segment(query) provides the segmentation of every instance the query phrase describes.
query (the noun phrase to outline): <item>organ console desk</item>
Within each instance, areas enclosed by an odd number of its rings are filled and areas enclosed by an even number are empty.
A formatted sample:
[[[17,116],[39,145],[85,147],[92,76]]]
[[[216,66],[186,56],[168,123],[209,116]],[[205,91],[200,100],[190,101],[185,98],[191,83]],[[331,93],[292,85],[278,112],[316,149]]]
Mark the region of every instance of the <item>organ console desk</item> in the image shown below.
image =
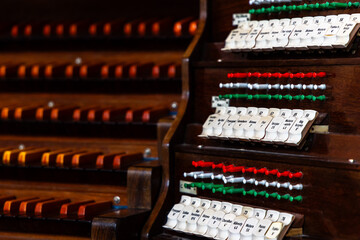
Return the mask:
[[[164,178],[159,198],[142,232],[143,239],[299,239],[359,239],[360,199],[359,144],[360,140],[358,79],[359,71],[359,3],[346,1],[332,2],[321,1],[201,0],[199,28],[183,59],[183,91],[177,119],[166,136],[162,145]]]
[[[158,149],[166,132],[175,117],[181,93],[181,58],[198,28],[198,4],[190,0],[172,1],[57,0],[53,1],[39,0],[1,1],[0,35],[0,239],[139,239],[140,233],[159,193],[162,173],[161,165],[162,157]]]

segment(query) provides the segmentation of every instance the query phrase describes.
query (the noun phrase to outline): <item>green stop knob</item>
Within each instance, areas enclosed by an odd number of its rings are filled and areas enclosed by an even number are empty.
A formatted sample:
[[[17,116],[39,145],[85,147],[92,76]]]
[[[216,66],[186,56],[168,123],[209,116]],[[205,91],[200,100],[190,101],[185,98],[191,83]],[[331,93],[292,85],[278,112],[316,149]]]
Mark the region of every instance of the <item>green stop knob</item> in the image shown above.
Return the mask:
[[[225,192],[230,189],[231,189],[235,188],[232,186],[230,187],[221,187],[215,188],[217,187],[213,188],[212,189],[213,194],[214,193],[219,192],[223,193],[225,190]]]
[[[267,199],[269,196],[269,195],[266,191],[262,191],[257,193],[259,196],[263,196],[264,198],[264,195]]]
[[[257,192],[253,189],[252,190],[246,191],[243,192],[243,194],[244,196],[249,195],[257,196]]]
[[[289,200],[291,196],[288,194],[284,194],[286,195],[281,195],[283,196],[279,195],[277,197],[278,200],[284,199],[285,200]]]
[[[229,193],[231,194],[242,193],[246,190],[243,188],[233,188],[231,189],[225,189],[223,190],[223,194]]]
[[[351,4],[355,7],[359,7],[360,6],[360,2],[355,2]]]
[[[292,96],[288,94],[286,95],[284,95],[283,98],[288,100],[292,100]]]
[[[212,183],[203,183],[201,187],[203,189],[201,190],[216,188],[223,187],[223,185],[216,185]]]
[[[299,196],[293,198],[293,200],[295,200],[299,202],[300,202],[304,199],[303,198],[300,194]]]
[[[324,101],[326,99],[325,95],[320,95],[322,96],[319,96],[315,99],[322,101]]]
[[[279,195],[279,194],[275,192],[276,193],[271,193],[269,196],[273,198],[277,198]]]
[[[250,14],[254,14],[255,13],[255,9],[250,9],[249,12]]]
[[[304,100],[305,98],[305,96],[303,95],[297,95],[293,97],[293,99],[298,100]]]

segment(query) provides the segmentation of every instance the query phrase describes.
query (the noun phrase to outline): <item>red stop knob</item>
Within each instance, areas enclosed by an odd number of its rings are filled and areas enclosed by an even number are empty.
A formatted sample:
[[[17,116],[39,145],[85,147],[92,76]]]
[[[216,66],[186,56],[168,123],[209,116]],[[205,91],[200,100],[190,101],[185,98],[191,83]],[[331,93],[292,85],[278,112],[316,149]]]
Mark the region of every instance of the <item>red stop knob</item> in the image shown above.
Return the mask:
[[[279,170],[276,169],[269,171],[268,170],[264,173],[267,175],[272,174],[270,175],[275,175],[279,172],[277,171]]]
[[[224,164],[222,163],[218,164],[212,164],[212,167],[213,169],[218,168],[223,168]]]
[[[227,170],[223,172],[225,173],[226,172],[242,172],[245,167],[243,166],[235,166],[237,167],[233,167],[226,169]],[[225,170],[224,167],[223,170]]]
[[[279,178],[283,176],[285,177],[290,176],[288,175],[292,173],[289,171],[285,171],[281,173],[279,172],[277,173],[277,177],[279,177]]]
[[[304,175],[303,174],[302,172],[299,172],[295,173],[291,173],[289,174],[289,178],[300,178]]]
[[[261,168],[257,170],[257,173],[262,173],[263,174],[268,170],[265,168]]]

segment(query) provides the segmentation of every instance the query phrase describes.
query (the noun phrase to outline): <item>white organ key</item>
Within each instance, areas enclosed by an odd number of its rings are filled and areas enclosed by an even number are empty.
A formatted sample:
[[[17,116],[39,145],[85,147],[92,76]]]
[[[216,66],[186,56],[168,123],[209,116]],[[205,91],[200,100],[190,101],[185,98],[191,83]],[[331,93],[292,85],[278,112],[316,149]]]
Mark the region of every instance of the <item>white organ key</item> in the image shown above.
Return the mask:
[[[242,205],[234,204],[233,203],[232,212],[232,213],[236,215],[236,216],[240,216],[241,215],[243,206]]]
[[[208,227],[208,229],[206,233],[205,234],[206,237],[215,238],[218,232],[218,227],[222,220],[225,214],[223,211],[218,211],[214,213],[214,214],[211,218],[207,225]]]
[[[277,38],[279,38],[282,30],[283,30],[283,26],[278,25],[273,27],[270,34],[266,40],[267,48],[264,49],[266,50],[273,50],[274,47],[277,46]]]
[[[200,207],[196,207],[198,208],[195,208],[186,222],[186,227],[184,231],[187,232],[192,233],[196,231],[197,227],[197,222],[201,216],[204,211],[204,209]]]
[[[227,202],[222,202],[221,205],[221,211],[223,211],[225,213],[230,213],[232,209],[232,204]]]
[[[287,118],[291,116],[291,114],[292,110],[288,109],[280,109],[280,116],[284,118]]]
[[[270,37],[273,27],[268,26],[268,27],[263,27],[260,33],[256,39],[256,41],[255,45],[252,50],[254,51],[258,51],[269,50],[269,48],[267,44],[267,40],[271,38]]]
[[[199,219],[197,223],[197,227],[195,232],[194,233],[202,236],[207,232],[208,228],[208,226],[207,226],[209,222],[215,213],[216,212],[212,209],[206,209],[203,213]]]
[[[180,203],[186,206],[186,205],[190,205],[191,203],[191,197],[184,195],[182,195],[181,198]]]
[[[277,139],[277,133],[279,128],[284,121],[285,119],[282,117],[274,117],[266,129],[265,136],[261,141],[271,142]]]
[[[269,116],[274,117],[276,117],[280,115],[280,109],[276,108],[270,108],[269,111]]]
[[[275,50],[281,50],[285,49],[285,46],[287,46],[289,42],[289,37],[293,31],[295,27],[294,25],[287,25],[289,26],[284,26],[277,38],[276,43],[276,44],[272,46]]]
[[[247,113],[246,114],[251,116],[258,115],[259,109],[255,107],[248,107],[247,109]]]
[[[269,109],[267,108],[258,108],[258,115],[262,117],[270,115],[269,114]]]
[[[264,219],[266,215],[266,210],[257,208],[255,208],[254,211],[254,217],[258,218],[259,219]]]
[[[261,118],[261,116],[257,115],[251,117],[248,122],[244,127],[244,135],[239,138],[244,139],[249,139],[253,137],[255,133],[255,127],[260,120]]]
[[[291,222],[293,218],[293,215],[288,213],[280,213],[280,215],[278,221],[282,222],[284,225],[285,226],[289,225]]]
[[[333,15],[326,16],[325,21],[325,22],[330,24],[330,26],[325,33],[323,43],[321,44],[321,48],[328,49],[334,48],[332,46],[332,45],[336,40],[336,35],[338,32],[340,28],[344,23],[345,22],[339,21],[338,16],[334,15]]]
[[[273,222],[270,227],[265,236],[265,239],[268,240],[276,240],[281,232],[283,225],[281,222]]]
[[[180,214],[177,219],[177,223],[174,229],[175,230],[180,231],[184,231],[186,228],[186,222],[190,216],[194,209],[194,207],[189,205],[190,206],[185,206]]]
[[[211,134],[208,134],[208,136],[219,136],[222,132],[222,130],[223,126],[230,115],[232,115],[236,114],[236,107],[229,107],[225,110],[227,111],[223,114],[220,114],[216,119],[214,123],[212,124],[213,128],[213,130]]]
[[[320,48],[324,41],[325,37],[325,35],[327,31],[330,27],[331,25],[325,21],[324,22],[318,25],[315,30],[315,34],[312,37],[311,42],[306,46],[311,49],[316,49]]]
[[[317,25],[321,24],[325,22],[325,16],[315,16],[313,22],[313,23]]]
[[[219,137],[222,138],[231,136],[233,132],[233,127],[236,122],[236,121],[239,117],[239,115],[237,113],[237,108],[233,107],[229,107],[227,110],[227,112],[230,116],[228,117],[226,121],[223,125],[222,127],[221,134]]]
[[[266,215],[265,218],[268,219],[269,219],[274,222],[278,220],[279,218],[280,212],[273,210],[268,210]]]
[[[229,236],[228,240],[239,240],[240,238],[240,232],[242,229],[247,219],[245,216],[239,216],[235,218],[229,229]]]
[[[201,205],[200,203],[201,208],[206,209],[208,209],[210,207],[211,203],[211,201],[206,199],[201,199]]]
[[[285,47],[285,49],[289,50],[293,50],[297,49],[297,48],[300,44],[301,37],[306,28],[306,26],[304,25],[296,25],[294,29],[291,34],[290,34],[288,43]]]
[[[273,222],[269,219],[261,219],[256,227],[253,232],[253,240],[263,240],[265,239],[265,235],[267,231],[270,227],[272,223]]]
[[[240,116],[236,122],[233,129],[233,134],[232,138],[236,139],[239,138],[243,138],[244,134],[244,129],[247,124],[251,118],[251,116],[250,115],[246,115],[244,116]]]
[[[296,118],[294,117],[289,117],[284,120],[279,127],[277,133],[277,138],[272,141],[283,143],[287,140],[289,136],[289,132],[291,128],[296,120]]]
[[[211,201],[211,204],[210,209],[213,209],[215,211],[219,211],[221,208],[221,202],[217,201]]]
[[[356,23],[352,21],[349,21],[344,24],[343,24],[339,30],[336,35],[336,41],[331,45],[336,48],[346,48],[350,42],[351,40],[351,35],[356,26]]]
[[[218,234],[216,235],[216,239],[220,239],[223,240],[227,239],[229,235],[229,231],[230,227],[233,222],[233,221],[236,217],[236,215],[232,213],[230,213],[225,215],[218,227]]]
[[[219,117],[226,112],[226,108],[224,107],[217,107],[215,113],[210,115],[209,116],[203,125],[203,130],[201,134],[198,136],[203,137],[209,136],[208,135],[213,133],[213,124],[215,124],[218,117]]]
[[[352,21],[356,23],[360,23],[360,14],[358,13],[354,13],[356,14],[351,14],[350,19]]]
[[[298,145],[305,135],[306,134],[305,130],[307,129],[309,122],[310,121],[306,118],[298,118],[295,122],[291,128],[289,132],[289,138],[285,141],[287,142],[285,143]]]
[[[304,110],[304,115],[302,116],[306,118],[310,121],[312,121],[318,116],[318,112],[314,110]]]
[[[256,43],[256,39],[260,33],[262,29],[262,27],[254,27],[249,33],[246,37],[244,46],[241,48],[239,49],[242,51],[249,51],[254,47]]]
[[[184,205],[179,203],[180,204],[175,204],[167,216],[167,221],[165,225],[162,226],[165,228],[173,229],[177,224],[178,223],[177,219],[185,206]]]
[[[303,116],[304,112],[303,110],[299,109],[293,109],[291,112],[291,116],[297,118],[301,118]]]
[[[233,29],[228,36],[225,41],[225,45],[224,48],[220,49],[223,51],[230,51],[236,47],[236,38],[239,34],[240,36],[241,29],[237,28],[235,29]]]
[[[318,25],[314,23],[309,25],[304,26],[304,30],[301,34],[300,37],[300,41],[298,47],[297,45],[297,49],[302,50],[306,50],[308,49],[308,45],[310,45],[312,41],[312,39],[315,35],[316,34],[316,30],[318,26]]]
[[[255,126],[254,129],[254,134],[252,138],[251,136],[251,140],[255,140],[259,141],[265,137],[267,127],[268,127],[273,118],[270,116],[263,116],[265,117],[261,117],[261,118]]]
[[[252,234],[259,221],[257,218],[249,218],[245,223],[243,228],[242,229],[240,233],[241,235],[241,240],[251,240],[252,238]]]
[[[246,41],[245,41],[250,32],[252,28],[247,28],[245,29],[240,29],[238,34],[234,37],[234,44],[235,44],[233,49],[231,50],[236,51],[240,51],[245,45]]]
[[[251,207],[244,207],[242,208],[242,212],[241,214],[246,217],[248,218],[252,217],[254,213],[254,209]]]

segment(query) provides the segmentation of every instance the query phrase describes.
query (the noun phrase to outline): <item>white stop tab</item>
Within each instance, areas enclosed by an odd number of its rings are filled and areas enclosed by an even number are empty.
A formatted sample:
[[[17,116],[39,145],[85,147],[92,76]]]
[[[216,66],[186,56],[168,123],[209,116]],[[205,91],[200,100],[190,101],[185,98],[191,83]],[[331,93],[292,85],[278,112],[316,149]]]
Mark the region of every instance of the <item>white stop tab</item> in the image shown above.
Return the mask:
[[[229,235],[228,239],[231,240],[239,240],[240,238],[240,232],[244,225],[247,219],[245,216],[239,216],[235,218],[229,229]]]
[[[253,240],[263,240],[265,239],[265,235],[267,231],[270,227],[272,223],[273,222],[269,219],[261,219],[258,224],[254,230],[253,233]]]
[[[190,205],[191,203],[191,197],[190,196],[182,195],[181,198],[180,203],[184,205]]]
[[[245,40],[245,44],[243,48],[240,49],[244,51],[249,51],[254,47],[256,43],[256,39],[260,33],[262,29],[261,27],[256,27],[252,29],[248,35]]]
[[[330,26],[330,24],[325,22],[323,22],[316,28],[315,33],[312,37],[312,39],[311,43],[310,43],[306,46],[311,49],[319,49],[323,43],[325,38],[325,33],[326,33]]]
[[[244,134],[244,129],[247,124],[251,118],[251,116],[247,115],[243,116],[240,116],[236,122],[233,128],[233,136],[235,139],[239,138],[243,138]]]
[[[305,31],[306,26],[301,25],[297,25],[292,32],[289,37],[289,41],[287,45],[286,44],[285,49],[290,50],[294,50],[300,45],[300,41],[302,33]]]
[[[228,36],[225,41],[225,45],[224,48],[220,49],[223,51],[230,51],[235,48],[236,44],[235,46],[235,40],[238,35],[239,35],[241,30],[238,28],[234,29],[233,29]]]
[[[278,35],[277,42],[273,47],[276,50],[284,50],[285,48],[285,46],[287,46],[289,42],[289,37],[293,31],[295,27],[294,25],[288,25],[290,26],[286,26],[282,29],[280,34]]]
[[[221,202],[219,201],[211,201],[211,204],[210,209],[212,209],[216,211],[219,211],[221,207]]]
[[[244,240],[251,240],[253,232],[259,221],[259,219],[255,218],[249,218],[245,223],[243,228],[242,229],[240,233],[241,235],[241,239]]]
[[[334,44],[333,42],[333,47],[338,48],[346,48],[349,44],[352,39],[350,37],[352,36],[350,36],[353,32],[357,23],[350,21],[348,22],[346,22],[339,30],[336,36],[336,40]]]
[[[283,117],[274,117],[266,129],[265,137],[262,140],[262,141],[271,142],[277,139],[278,134],[277,133],[279,128],[285,120]]]
[[[291,128],[296,120],[296,118],[294,117],[288,117],[290,118],[286,118],[279,127],[277,133],[277,138],[272,141],[276,142],[283,143],[289,138],[289,132]]]
[[[203,235],[207,232],[208,228],[207,224],[208,224],[213,215],[214,215],[215,211],[211,209],[206,209],[203,213],[199,219],[197,223],[197,228],[194,233],[202,236]]]
[[[263,138],[264,138],[266,133],[266,129],[272,120],[273,118],[270,116],[263,116],[265,117],[261,117],[261,118],[255,126],[254,129],[254,133],[253,137],[251,137],[252,140],[259,141]]]
[[[175,230],[180,231],[184,231],[186,228],[186,222],[190,216],[194,209],[194,207],[190,206],[185,206],[180,214],[177,219],[177,224],[174,229]]]
[[[199,207],[195,209],[194,209],[190,216],[187,220],[187,225],[185,231],[186,232],[192,233],[196,231],[197,227],[197,223],[199,219],[204,211],[204,209],[200,207]]]
[[[294,216],[292,214],[286,213],[280,213],[279,219],[277,219],[285,225],[283,226],[286,226],[290,224]]]
[[[254,217],[255,217],[259,219],[264,219],[266,215],[266,210],[264,209],[255,208],[254,211]]]
[[[254,213],[254,208],[250,207],[243,207],[242,210],[242,215],[243,215],[248,218],[252,217]]]
[[[265,239],[268,240],[276,240],[280,234],[283,226],[284,225],[280,222],[273,222],[267,232],[265,236]]]
[[[223,211],[218,211],[214,213],[214,214],[211,218],[207,225],[208,225],[208,230],[205,235],[205,236],[213,238],[217,235],[218,231],[218,227],[222,220],[225,214]]]
[[[227,202],[222,202],[221,205],[221,211],[223,211],[225,213],[230,213],[232,209],[232,205],[233,206],[231,203]]]
[[[310,121],[312,121],[318,116],[318,112],[314,110],[304,110],[304,115],[302,116],[306,118]]]
[[[272,30],[272,27],[268,26],[270,27],[264,27],[256,39],[256,42],[254,48],[251,50],[256,51],[261,51],[266,48],[267,48],[267,38],[268,40]]]
[[[238,115],[233,115],[228,118],[223,126],[222,132],[220,136],[218,137],[223,138],[227,138],[233,135],[233,128],[236,123],[236,122],[240,116]]]
[[[216,124],[217,118],[219,117],[226,112],[226,108],[224,107],[217,107],[215,113],[210,115],[209,116],[203,125],[203,130],[201,134],[198,136],[203,137],[207,137],[208,135],[213,133],[213,124]]]
[[[260,121],[261,117],[258,115],[254,116],[252,116],[244,127],[244,135],[241,137],[239,138],[245,139],[249,139],[253,137],[255,133],[255,130],[254,130],[257,123]]]
[[[182,204],[175,204],[167,216],[167,221],[165,225],[162,226],[165,228],[173,229],[177,224],[177,219],[185,206]]]
[[[282,30],[283,30],[283,26],[274,26],[271,31],[270,34],[266,40],[267,48],[266,46],[265,50],[273,50],[273,48],[277,46],[277,38],[279,38]]]
[[[241,215],[243,206],[235,204],[233,204],[232,211],[232,213],[236,215],[237,216]]]
[[[268,210],[266,215],[265,218],[268,219],[272,220],[273,221],[277,221],[279,218],[280,212],[273,210]]]
[[[216,237],[216,239],[220,239],[224,240],[228,238],[229,234],[229,230],[232,223],[236,216],[235,214],[230,213],[225,215],[218,227],[218,233]]]
[[[309,120],[306,118],[300,118],[298,119],[297,119],[291,128],[289,132],[289,138],[285,141],[287,142],[285,143],[298,145],[302,139],[305,135],[306,134],[305,129],[307,129],[308,123],[309,125]]]

